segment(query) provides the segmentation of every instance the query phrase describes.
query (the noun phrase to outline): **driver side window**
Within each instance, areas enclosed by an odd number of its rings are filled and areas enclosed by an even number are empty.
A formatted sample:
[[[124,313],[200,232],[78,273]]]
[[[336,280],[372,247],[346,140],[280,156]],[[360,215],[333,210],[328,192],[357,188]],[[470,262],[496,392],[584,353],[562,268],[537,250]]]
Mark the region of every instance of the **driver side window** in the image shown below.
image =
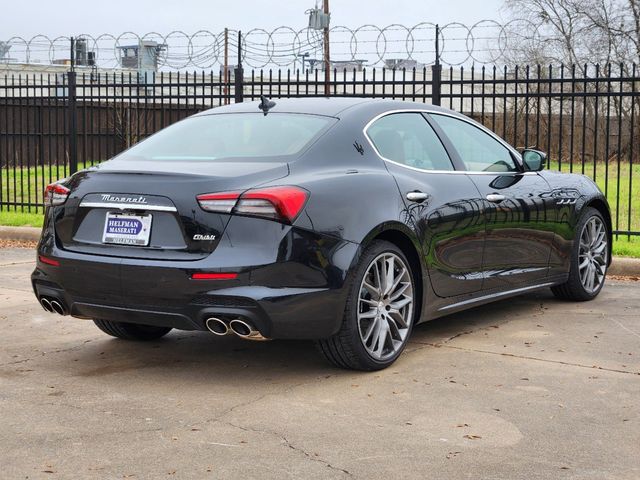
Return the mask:
[[[494,138],[479,128],[467,122],[448,116],[436,114],[431,114],[431,118],[440,126],[455,148],[468,171],[507,172],[519,171],[517,166],[508,149]]]

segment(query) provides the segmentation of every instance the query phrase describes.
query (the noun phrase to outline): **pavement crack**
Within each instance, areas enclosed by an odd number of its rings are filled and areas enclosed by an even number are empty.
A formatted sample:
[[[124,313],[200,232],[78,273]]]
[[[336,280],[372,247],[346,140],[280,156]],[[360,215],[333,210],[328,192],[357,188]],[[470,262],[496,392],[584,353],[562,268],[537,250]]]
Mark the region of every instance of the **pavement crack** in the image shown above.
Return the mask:
[[[35,264],[35,260],[28,260],[30,261],[12,262],[8,263],[4,263],[0,264],[0,267],[16,265],[31,264]]]
[[[0,368],[1,367],[19,364],[29,362],[45,356],[49,354],[64,353],[73,351],[78,350],[85,346],[86,344],[91,342],[93,340],[85,340],[81,345],[77,345],[64,349],[60,349],[46,352],[42,352],[38,355],[19,360],[4,363],[0,364]]]
[[[303,454],[308,460],[320,463],[324,465],[328,468],[337,472],[340,472],[352,478],[354,474],[343,468],[335,466],[326,460],[323,459],[316,454],[312,454],[301,447],[295,445],[283,434],[267,429],[259,429],[240,425],[224,421],[220,422],[224,424],[244,431],[270,435],[280,439],[284,445],[286,447],[296,452]]]
[[[280,435],[280,438],[284,441],[286,446],[294,451],[302,453],[307,459],[324,464],[327,467],[335,471],[341,472],[345,474],[350,477],[353,477],[352,473],[347,470],[333,465],[327,461],[319,457],[320,456],[313,455],[302,448],[294,445],[283,435]]]
[[[515,354],[503,352],[496,352],[487,350],[473,349],[443,344],[445,343],[436,344],[422,343],[428,345],[465,351],[479,353],[495,355],[542,362],[582,368],[595,369],[617,373],[629,374],[631,375],[640,376],[640,372],[604,367],[596,365],[585,365],[583,364],[558,360],[543,359],[543,358]]]

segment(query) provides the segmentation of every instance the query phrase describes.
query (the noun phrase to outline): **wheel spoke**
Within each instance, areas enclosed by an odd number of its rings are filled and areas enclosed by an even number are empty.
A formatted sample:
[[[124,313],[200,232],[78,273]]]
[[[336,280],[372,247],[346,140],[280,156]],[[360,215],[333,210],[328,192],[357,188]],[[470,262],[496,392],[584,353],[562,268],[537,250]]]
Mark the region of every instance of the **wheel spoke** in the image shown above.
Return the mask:
[[[376,309],[370,309],[370,310],[358,314],[359,319],[369,319],[374,318],[377,316],[377,312]]]
[[[395,266],[394,257],[389,257],[385,262],[385,268],[386,268],[384,280],[384,284],[382,289],[383,295],[388,295],[390,292],[394,283],[394,274]]]
[[[384,348],[386,343],[386,339],[388,334],[388,327],[386,327],[384,323],[380,322],[380,327],[378,330],[377,342],[377,346],[374,352],[377,358],[382,358]]]
[[[392,284],[388,291],[384,292],[390,296],[393,295],[391,294],[395,295],[396,290],[402,281],[406,272],[405,268],[401,268],[401,269],[398,274],[397,274],[393,280]]]
[[[360,298],[360,302],[362,302],[370,306],[377,307],[379,301],[371,299]]]
[[[383,289],[382,277],[379,266],[378,262],[377,262],[375,263],[374,264],[374,278],[378,292],[379,292],[380,296],[382,295]]]
[[[363,287],[368,291],[370,295],[376,299],[380,299],[380,294],[379,289],[374,286],[370,284],[365,280],[363,283]]]
[[[390,307],[394,309],[398,310],[402,309],[405,306],[412,302],[413,299],[410,297],[405,297],[405,298],[389,304]]]
[[[387,322],[392,340],[395,339],[401,339],[401,334],[398,327],[397,323],[392,319],[390,317],[386,320]]]
[[[392,302],[399,298],[403,295],[405,291],[409,288],[411,284],[408,282],[403,282],[402,285],[389,296],[389,301]]]
[[[402,328],[407,328],[407,324],[403,316],[398,310],[392,309],[388,312],[388,313],[391,319]]]
[[[370,338],[374,330],[379,324],[379,319],[376,317],[370,324],[362,338],[366,345],[366,343]]]

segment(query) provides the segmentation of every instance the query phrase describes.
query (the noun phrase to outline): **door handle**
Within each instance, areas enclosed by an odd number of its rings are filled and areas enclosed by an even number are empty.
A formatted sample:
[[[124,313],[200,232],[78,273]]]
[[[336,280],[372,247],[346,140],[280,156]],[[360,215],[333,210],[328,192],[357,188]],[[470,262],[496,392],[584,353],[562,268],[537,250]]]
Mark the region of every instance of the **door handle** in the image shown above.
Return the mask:
[[[490,202],[495,203],[499,203],[505,200],[506,197],[504,195],[498,194],[488,194],[486,197],[486,199]]]
[[[429,194],[418,191],[414,191],[406,193],[406,198],[410,201],[420,203],[428,199],[430,196]]]

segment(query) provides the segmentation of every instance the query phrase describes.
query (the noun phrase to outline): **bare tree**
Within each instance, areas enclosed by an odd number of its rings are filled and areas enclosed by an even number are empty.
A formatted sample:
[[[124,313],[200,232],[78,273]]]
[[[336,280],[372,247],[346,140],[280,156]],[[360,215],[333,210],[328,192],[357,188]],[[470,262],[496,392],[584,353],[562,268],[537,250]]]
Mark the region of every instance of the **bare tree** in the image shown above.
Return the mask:
[[[509,16],[513,19],[507,32],[507,39],[504,59],[510,62],[570,64],[582,65],[587,64],[630,63],[637,62],[640,56],[640,0],[505,0],[505,6]]]

